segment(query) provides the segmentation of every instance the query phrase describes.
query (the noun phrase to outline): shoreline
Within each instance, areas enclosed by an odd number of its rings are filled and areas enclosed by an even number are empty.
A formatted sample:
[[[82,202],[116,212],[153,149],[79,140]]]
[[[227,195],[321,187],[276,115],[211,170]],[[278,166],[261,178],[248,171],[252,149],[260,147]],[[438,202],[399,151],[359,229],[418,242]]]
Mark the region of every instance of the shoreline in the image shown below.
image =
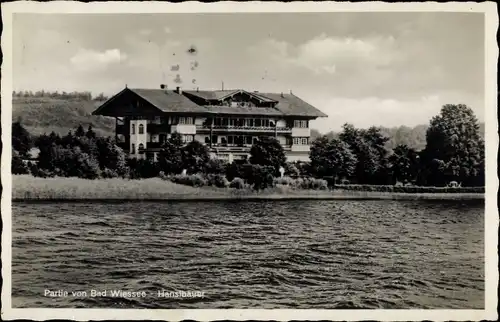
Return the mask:
[[[47,202],[70,202],[74,203],[97,202],[111,203],[124,202],[198,202],[209,201],[213,202],[222,201],[279,201],[310,200],[404,200],[402,201],[423,200],[456,201],[467,200],[485,200],[485,195],[478,193],[458,194],[460,193],[435,194],[431,193],[425,194],[399,193],[379,193],[351,194],[348,193],[336,194],[332,192],[328,193],[315,195],[293,195],[279,194],[236,196],[229,195],[223,196],[208,196],[204,197],[200,196],[166,196],[161,198],[149,197],[117,198],[112,198],[106,197],[98,198],[94,197],[90,198],[52,198],[48,197],[42,198],[11,198],[12,202],[42,203]]]
[[[370,191],[357,191],[340,189],[330,190],[302,190],[281,186],[258,191],[247,189],[204,187],[195,187],[178,184],[158,178],[154,178],[138,180],[110,179],[92,180],[73,178],[38,178],[27,175],[14,175],[12,182],[12,202],[89,202],[93,201],[112,202],[139,202],[143,201],[158,202],[235,201],[262,201],[311,200],[485,200],[485,194],[477,192],[392,192]]]

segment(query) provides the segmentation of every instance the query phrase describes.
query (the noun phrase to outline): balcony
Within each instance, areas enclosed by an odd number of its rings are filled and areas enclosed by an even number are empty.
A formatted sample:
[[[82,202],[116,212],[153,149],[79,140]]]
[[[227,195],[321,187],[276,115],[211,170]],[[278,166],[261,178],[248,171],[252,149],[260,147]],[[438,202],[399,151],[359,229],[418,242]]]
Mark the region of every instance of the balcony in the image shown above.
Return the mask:
[[[284,133],[291,133],[292,129],[287,127],[267,127],[247,126],[243,126],[221,125],[214,125],[212,129],[219,132],[221,131],[242,132],[250,132],[267,133],[271,132]],[[206,125],[197,125],[196,128],[197,132],[210,132],[210,126]]]
[[[220,144],[214,144],[212,145],[212,149],[216,152],[249,152],[252,146],[251,144],[222,144],[218,143]],[[282,145],[283,149],[286,151],[291,151],[291,146],[289,145]]]
[[[160,124],[150,123],[148,124],[147,125],[147,132],[150,133],[154,134],[159,133],[170,133],[171,127],[171,125],[169,124]]]

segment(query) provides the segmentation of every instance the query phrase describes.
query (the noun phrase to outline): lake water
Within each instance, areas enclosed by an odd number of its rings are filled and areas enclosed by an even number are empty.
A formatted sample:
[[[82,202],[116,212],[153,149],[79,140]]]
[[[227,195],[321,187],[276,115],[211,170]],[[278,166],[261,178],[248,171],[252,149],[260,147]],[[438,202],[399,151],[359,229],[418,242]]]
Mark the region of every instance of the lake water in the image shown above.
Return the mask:
[[[396,308],[484,308],[484,201],[338,201],[205,202],[55,203],[13,203],[12,307],[158,308]],[[203,297],[159,297],[158,291],[205,292]],[[118,290],[140,292],[144,291],[145,297],[133,298],[112,296],[109,292]],[[68,292],[67,296],[52,297],[43,295],[47,290]],[[106,291],[106,296],[91,296],[91,290]]]

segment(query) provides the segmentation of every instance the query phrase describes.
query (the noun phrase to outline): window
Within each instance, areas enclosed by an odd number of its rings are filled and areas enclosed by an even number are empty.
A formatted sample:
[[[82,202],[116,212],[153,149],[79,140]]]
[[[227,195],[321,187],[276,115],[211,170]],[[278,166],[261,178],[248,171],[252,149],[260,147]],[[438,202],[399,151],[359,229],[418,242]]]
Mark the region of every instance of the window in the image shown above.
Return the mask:
[[[144,150],[144,144],[140,143],[139,146],[139,150],[138,148],[139,151]]]
[[[144,134],[144,126],[145,125],[141,124],[139,126],[139,134]]]
[[[308,128],[308,121],[306,120],[295,120],[294,123],[294,127],[299,128]]]
[[[246,136],[246,144],[252,144],[252,136]]]
[[[260,127],[261,125],[261,119],[255,119],[255,125],[256,127]]]
[[[293,144],[296,145],[308,145],[308,141],[309,141],[307,137],[301,137],[303,138],[298,137],[294,137],[293,140]]]
[[[251,127],[255,126],[254,125],[254,119],[249,119],[248,121],[248,125]]]
[[[228,144],[233,144],[233,136],[228,136]]]
[[[135,144],[131,144],[131,154],[135,154]]]
[[[184,143],[188,143],[193,141],[194,139],[194,135],[183,135],[182,138],[182,142]]]
[[[135,124],[130,125],[132,126],[131,129],[131,134],[135,134]]]
[[[205,144],[209,144],[210,142],[210,137],[206,136],[208,137],[205,137]]]

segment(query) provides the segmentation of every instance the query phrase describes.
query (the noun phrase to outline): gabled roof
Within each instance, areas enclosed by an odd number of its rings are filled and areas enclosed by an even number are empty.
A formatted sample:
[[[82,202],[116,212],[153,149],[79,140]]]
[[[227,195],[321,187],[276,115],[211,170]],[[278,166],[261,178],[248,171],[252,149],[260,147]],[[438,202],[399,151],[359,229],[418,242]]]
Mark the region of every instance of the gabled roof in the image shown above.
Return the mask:
[[[218,106],[213,105],[209,106],[197,104],[186,96],[175,91],[163,89],[138,89],[126,88],[108,100],[92,113],[95,115],[108,115],[108,113],[118,116],[121,107],[119,104],[112,104],[116,101],[123,100],[128,96],[122,94],[132,95],[133,94],[151,104],[150,109],[158,108],[158,112],[169,113],[199,113],[203,114],[212,113],[244,115],[294,116],[313,117],[326,117],[327,115],[293,94],[264,93],[239,90],[199,91],[185,91],[183,92],[209,100],[219,100],[235,93],[242,92],[247,93],[265,102],[275,102],[274,107],[240,107]],[[113,109],[119,112],[112,112]]]
[[[293,94],[264,93],[260,93],[258,94],[273,100],[278,101],[276,108],[285,115],[296,116],[306,116],[323,117],[327,117],[327,115],[313,106],[298,97]]]
[[[257,92],[251,92],[240,89],[235,90],[227,90],[201,91],[197,90],[195,91],[187,90],[183,90],[188,94],[202,98],[206,100],[222,100],[232,95],[239,93],[244,93],[254,97],[264,102],[276,102],[273,100],[258,94]]]
[[[159,109],[163,112],[206,112],[206,109],[198,105],[183,95],[179,94],[175,91],[171,90],[157,89],[129,89]]]

